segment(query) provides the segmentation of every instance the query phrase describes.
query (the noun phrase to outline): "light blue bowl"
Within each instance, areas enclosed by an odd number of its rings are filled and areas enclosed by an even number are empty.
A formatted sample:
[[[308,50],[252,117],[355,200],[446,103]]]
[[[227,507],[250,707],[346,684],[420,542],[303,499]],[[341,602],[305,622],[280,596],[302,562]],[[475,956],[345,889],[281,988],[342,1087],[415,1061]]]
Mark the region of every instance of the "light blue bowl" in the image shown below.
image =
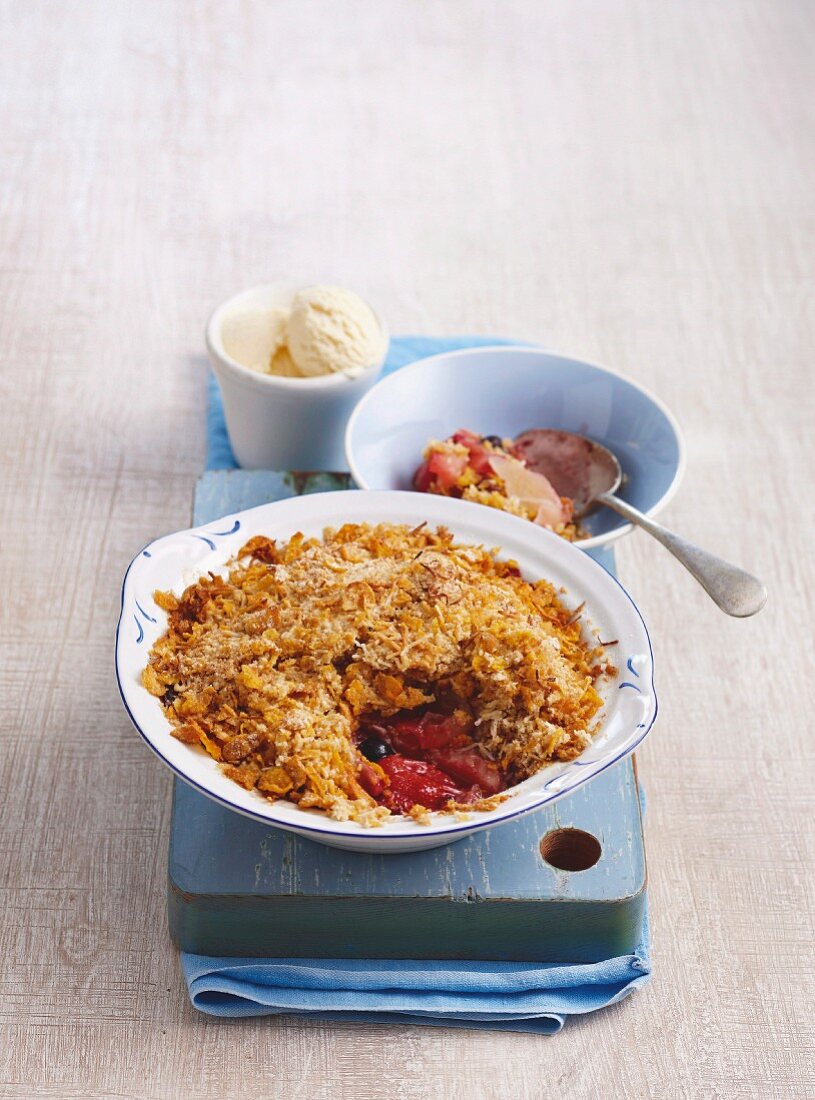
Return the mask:
[[[356,484],[363,489],[408,489],[429,438],[445,438],[460,428],[510,438],[531,427],[547,427],[582,433],[612,449],[620,461],[626,478],[618,495],[649,515],[657,512],[675,495],[684,471],[684,444],[678,423],[663,403],[639,385],[603,367],[544,350],[515,347],[482,347],[446,353],[421,360],[382,379],[357,404],[347,426],[345,443],[347,462]],[[583,521],[591,536],[578,543],[584,550],[603,546],[629,532],[632,526],[607,509],[600,508]]]

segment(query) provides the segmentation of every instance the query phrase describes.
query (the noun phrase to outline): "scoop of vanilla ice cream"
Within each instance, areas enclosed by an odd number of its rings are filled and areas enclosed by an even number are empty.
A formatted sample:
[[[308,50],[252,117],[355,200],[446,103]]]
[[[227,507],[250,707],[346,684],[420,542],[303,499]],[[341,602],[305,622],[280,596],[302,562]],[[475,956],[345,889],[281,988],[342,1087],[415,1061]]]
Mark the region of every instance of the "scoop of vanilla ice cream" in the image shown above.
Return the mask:
[[[317,376],[337,372],[358,373],[378,362],[384,353],[384,335],[372,310],[357,294],[341,287],[318,285],[301,290],[293,299],[288,324],[287,342],[292,359],[303,376]]]
[[[263,373],[285,373],[281,370],[272,370],[273,362],[286,343],[288,314],[286,308],[274,308],[238,310],[224,318],[221,329],[221,341],[226,354],[245,367]]]

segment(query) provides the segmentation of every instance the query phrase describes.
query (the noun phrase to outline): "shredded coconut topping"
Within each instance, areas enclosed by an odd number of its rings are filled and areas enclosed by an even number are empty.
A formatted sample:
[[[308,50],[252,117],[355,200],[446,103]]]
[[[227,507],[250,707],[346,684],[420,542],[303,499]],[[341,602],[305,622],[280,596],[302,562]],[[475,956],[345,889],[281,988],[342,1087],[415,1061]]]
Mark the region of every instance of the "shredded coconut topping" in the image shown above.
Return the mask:
[[[286,798],[304,808],[317,807],[337,819],[377,825],[390,814],[361,787],[358,777],[363,761],[353,740],[361,718],[441,705],[468,714],[479,750],[517,783],[553,760],[569,760],[585,748],[602,702],[594,684],[610,668],[600,646],[584,641],[579,623],[547,581],[526,582],[513,562],[502,561],[484,548],[456,544],[448,530],[350,524],[325,532],[322,541],[297,534],[283,546],[260,535],[249,540],[223,577],[211,574],[190,585],[180,598],[159,591],[154,599],[169,614],[168,631],[155,643],[142,677],[145,688],[161,699],[175,737],[209,751],[234,781],[269,798]]]

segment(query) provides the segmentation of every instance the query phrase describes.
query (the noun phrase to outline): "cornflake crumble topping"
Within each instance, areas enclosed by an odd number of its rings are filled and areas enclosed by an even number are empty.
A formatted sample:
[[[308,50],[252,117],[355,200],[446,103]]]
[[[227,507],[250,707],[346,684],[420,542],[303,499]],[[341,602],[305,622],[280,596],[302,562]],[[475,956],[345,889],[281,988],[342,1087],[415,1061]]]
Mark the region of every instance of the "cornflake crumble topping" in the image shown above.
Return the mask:
[[[494,793],[531,776],[547,763],[575,758],[587,746],[602,701],[594,685],[611,669],[601,645],[583,640],[580,624],[548,581],[526,582],[516,566],[482,547],[456,544],[446,528],[346,524],[338,530],[326,529],[322,541],[297,534],[283,545],[260,535],[248,540],[224,577],[208,573],[178,596],[158,591],[154,599],[168,614],[168,629],[152,648],[141,682],[161,702],[178,740],[204,748],[234,781],[271,799],[285,798],[303,808],[319,808],[334,818],[373,827],[398,811],[426,823],[430,798],[419,799],[412,771],[442,776],[431,808],[456,813],[493,807],[504,796]],[[367,758],[361,750],[372,729],[385,738]]]

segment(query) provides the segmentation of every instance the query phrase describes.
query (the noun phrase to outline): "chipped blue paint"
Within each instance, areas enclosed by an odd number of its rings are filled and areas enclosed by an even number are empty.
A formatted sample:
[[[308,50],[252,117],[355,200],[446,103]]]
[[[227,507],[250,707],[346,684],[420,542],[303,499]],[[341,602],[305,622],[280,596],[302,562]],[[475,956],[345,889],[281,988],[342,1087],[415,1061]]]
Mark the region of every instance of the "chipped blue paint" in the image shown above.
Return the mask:
[[[541,901],[552,896],[556,880],[563,875],[540,859],[539,840],[554,828],[575,827],[593,833],[601,842],[605,855],[596,866],[579,874],[567,874],[560,895],[573,901],[616,900],[641,888],[645,877],[642,844],[629,842],[629,837],[640,837],[640,813],[633,770],[624,764],[601,774],[590,784],[552,806],[499,827],[470,836],[454,844],[424,852],[389,855],[354,853],[331,848],[243,817],[211,801],[186,784],[176,782],[171,838],[170,871],[173,881],[185,892],[210,895],[279,896],[346,896],[463,897],[476,895],[486,901],[511,897]]]

